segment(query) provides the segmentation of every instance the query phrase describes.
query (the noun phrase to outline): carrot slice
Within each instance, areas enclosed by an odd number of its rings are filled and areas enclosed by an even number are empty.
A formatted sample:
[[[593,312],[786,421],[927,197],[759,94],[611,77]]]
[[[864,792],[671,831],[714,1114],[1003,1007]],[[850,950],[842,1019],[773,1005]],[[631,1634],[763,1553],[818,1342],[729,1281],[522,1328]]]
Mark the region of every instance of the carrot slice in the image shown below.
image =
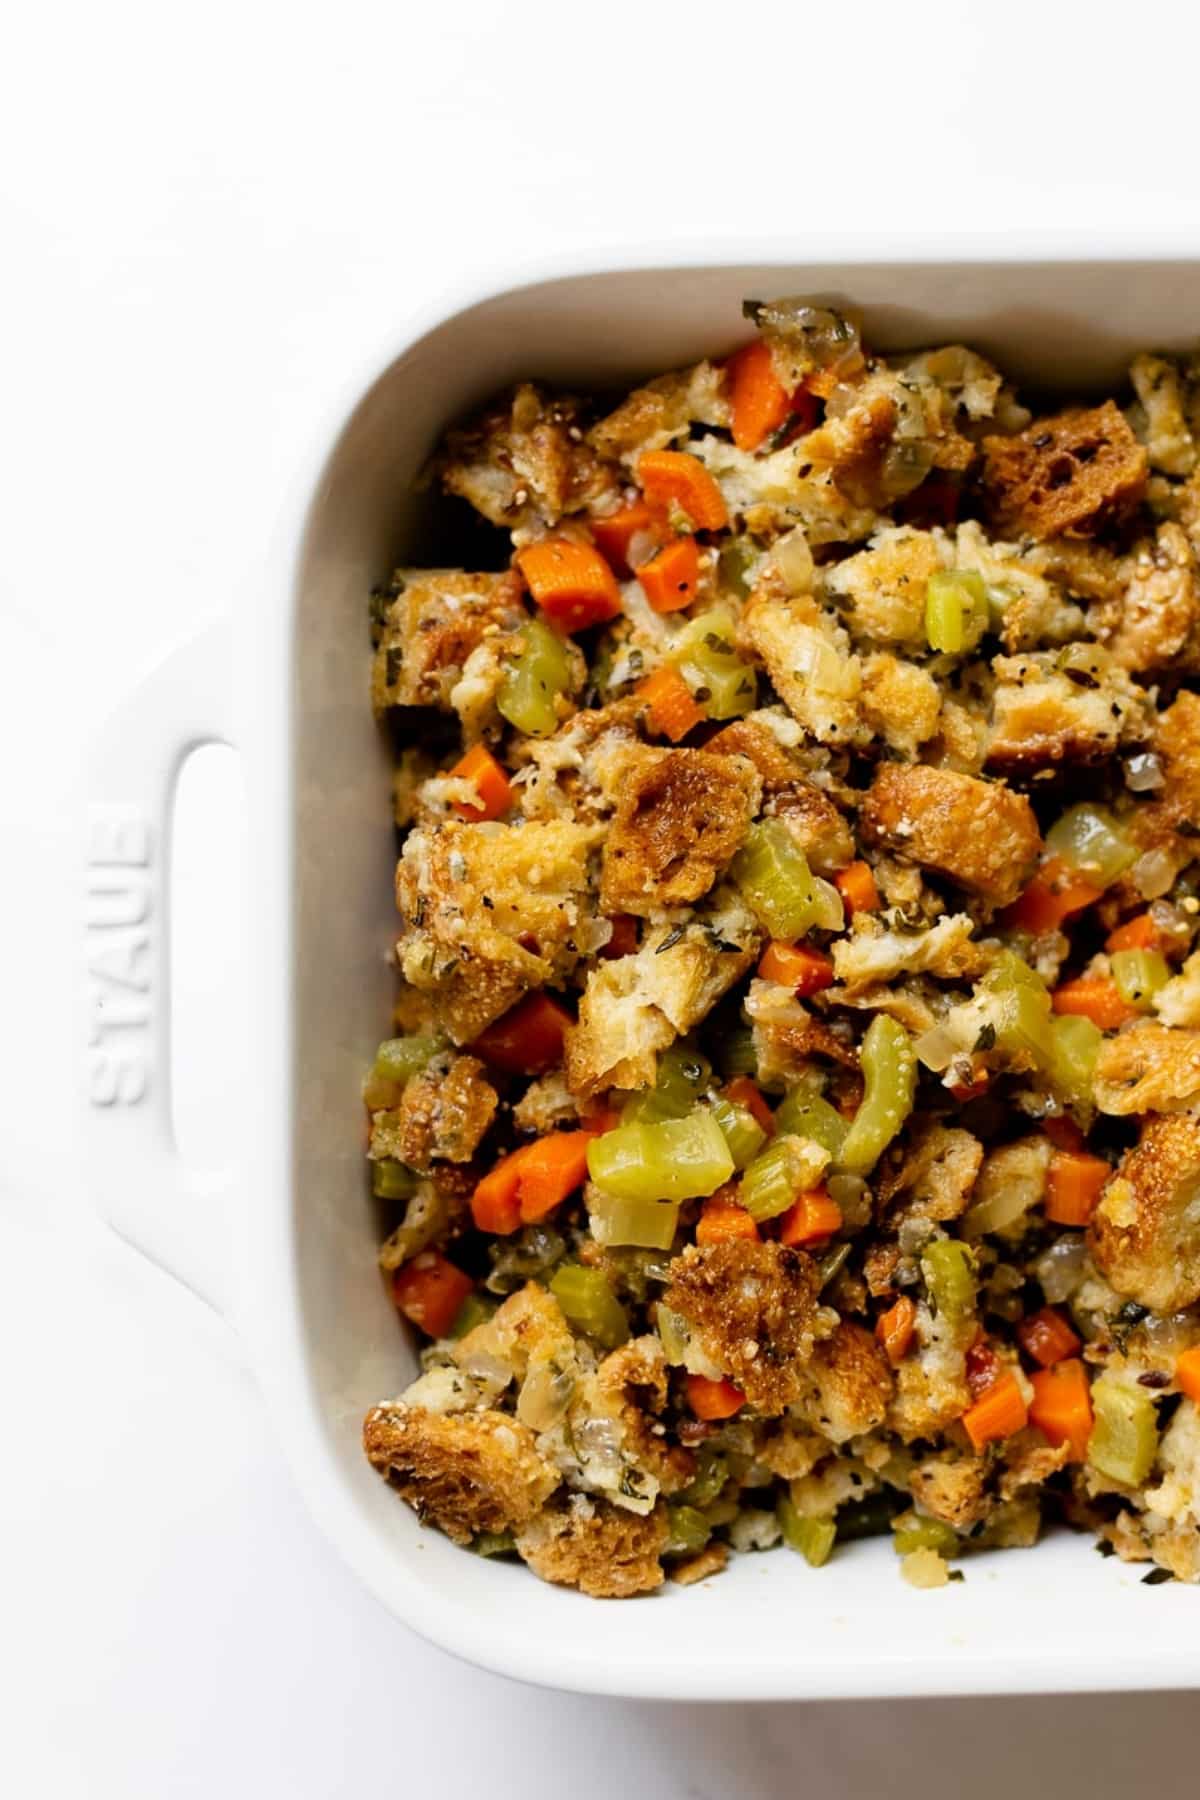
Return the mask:
[[[460,815],[469,820],[495,820],[508,812],[514,801],[513,790],[503,769],[483,745],[477,744],[471,748],[449,772],[452,777],[473,782],[479,803],[456,800],[452,803]]]
[[[1042,1120],[1042,1130],[1058,1150],[1078,1152],[1084,1150],[1085,1140],[1084,1135],[1074,1120],[1065,1115]]]
[[[470,1046],[471,1052],[506,1073],[540,1075],[562,1061],[565,1030],[573,1023],[565,1009],[541,991],[529,995],[483,1031]]]
[[[1088,1376],[1082,1360],[1061,1361],[1056,1367],[1039,1370],[1032,1375],[1033,1398],[1029,1407],[1029,1420],[1055,1445],[1068,1443],[1070,1460],[1080,1462],[1085,1460],[1093,1423],[1093,1414]]]
[[[617,616],[620,610],[620,592],[610,566],[593,546],[562,538],[551,538],[532,543],[517,553],[516,560],[534,598],[548,620],[570,634]]]
[[[758,964],[758,973],[762,978],[792,988],[799,998],[808,997],[832,985],[834,981],[833,963],[828,956],[809,948],[771,941]]]
[[[638,566],[634,571],[652,609],[662,615],[686,607],[695,599],[699,587],[700,571],[699,551],[694,537],[688,535],[675,538],[649,561]]]
[[[639,498],[634,503],[606,516],[589,519],[588,524],[597,547],[611,565],[627,575],[632,575],[633,569],[629,559],[631,542],[636,538],[654,539],[660,542],[669,534],[669,529],[662,515],[654,512],[644,500]]]
[[[669,739],[673,743],[677,742],[706,717],[704,708],[696,701],[679,671],[673,665],[663,664],[642,683],[636,692],[645,705],[645,722],[650,730]]]
[[[1067,917],[1085,909],[1101,897],[1102,891],[1084,880],[1061,858],[1052,857],[1045,862],[1019,897],[1001,916],[1005,924],[1029,930],[1038,935],[1057,929]]]
[[[1086,1017],[1104,1031],[1114,1030],[1127,1021],[1139,1016],[1138,1008],[1125,1002],[1112,979],[1098,976],[1084,976],[1063,984],[1052,993],[1052,1005],[1056,1013]]]
[[[437,1251],[424,1250],[395,1272],[392,1288],[396,1306],[415,1324],[432,1338],[442,1338],[448,1333],[461,1306],[475,1285],[471,1278]]]
[[[518,1172],[518,1199],[521,1222],[529,1224],[542,1220],[583,1183],[587,1173],[587,1147],[599,1130],[591,1125],[575,1131],[552,1133],[526,1147]]]
[[[1049,1307],[1044,1307],[1036,1313],[1022,1320],[1015,1329],[1018,1341],[1027,1354],[1046,1369],[1077,1354],[1081,1347],[1081,1340],[1060,1313]]]
[[[879,909],[880,897],[870,865],[861,860],[853,862],[835,875],[834,882],[850,915],[861,912],[873,912]]]
[[[745,1403],[745,1396],[735,1384],[725,1378],[713,1379],[697,1374],[687,1374],[685,1381],[688,1403],[697,1418],[714,1421],[733,1417]]]
[[[781,1219],[780,1242],[787,1246],[809,1245],[828,1238],[839,1230],[843,1222],[841,1210],[828,1194],[823,1186],[800,1194]]]
[[[876,1321],[876,1336],[893,1366],[898,1366],[908,1351],[915,1333],[916,1307],[910,1297],[902,1295]]]
[[[1184,1394],[1200,1406],[1200,1346],[1195,1346],[1183,1352],[1176,1360],[1174,1375],[1175,1383]]]
[[[738,1239],[758,1240],[760,1235],[757,1225],[745,1208],[718,1193],[708,1198],[704,1204],[696,1227],[695,1242],[702,1245]]]
[[[744,451],[753,451],[787,419],[790,407],[787,391],[775,372],[773,357],[767,344],[759,338],[735,354],[728,365],[731,384],[732,414],[732,435],[736,447]]]
[[[732,1104],[740,1106],[751,1113],[755,1120],[768,1136],[773,1136],[776,1128],[773,1112],[764,1096],[750,1077],[744,1075],[733,1078],[724,1087],[724,1095]]]
[[[1055,1151],[1050,1160],[1043,1211],[1049,1222],[1070,1226],[1083,1226],[1088,1223],[1102,1191],[1112,1174],[1111,1166],[1103,1159],[1084,1152]]]
[[[678,511],[684,514],[695,530],[722,530],[728,525],[728,513],[719,488],[711,475],[698,458],[686,452],[667,450],[651,450],[643,453],[638,460],[637,473],[646,501],[651,507],[668,512]]]
[[[1164,937],[1149,912],[1142,912],[1119,925],[1106,937],[1105,950],[1111,953],[1134,949],[1163,949]]]
[[[999,1377],[985,1393],[963,1413],[961,1421],[976,1451],[981,1451],[990,1442],[1008,1437],[1024,1427],[1028,1418],[1027,1407],[1017,1378],[1011,1371]]]

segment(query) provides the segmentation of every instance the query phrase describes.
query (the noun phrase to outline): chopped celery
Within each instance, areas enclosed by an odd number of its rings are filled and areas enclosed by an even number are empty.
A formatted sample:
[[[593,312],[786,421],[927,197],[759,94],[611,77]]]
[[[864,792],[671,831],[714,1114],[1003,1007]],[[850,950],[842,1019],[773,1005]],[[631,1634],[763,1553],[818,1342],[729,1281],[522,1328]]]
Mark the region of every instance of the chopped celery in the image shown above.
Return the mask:
[[[720,1065],[726,1077],[731,1078],[741,1075],[755,1076],[757,1072],[757,1058],[752,1027],[740,1026],[727,1034],[719,1052]]]
[[[710,1445],[702,1445],[697,1453],[695,1473],[691,1481],[678,1495],[679,1502],[698,1509],[706,1508],[716,1501],[724,1489],[729,1478],[729,1469],[723,1456]]]
[[[668,1249],[672,1246],[678,1221],[679,1202],[625,1197],[606,1193],[594,1187],[588,1193],[589,1222],[595,1241],[605,1247],[632,1246],[645,1248]]]
[[[955,1556],[959,1549],[959,1537],[951,1526],[938,1519],[922,1516],[908,1510],[892,1522],[893,1546],[897,1554],[903,1556],[917,1550],[932,1550],[944,1558]]]
[[[758,557],[758,551],[751,541],[744,539],[728,539],[720,553],[718,564],[719,578],[722,585],[730,589],[741,599],[748,598],[750,590],[749,572]]]
[[[927,580],[925,602],[925,630],[930,649],[955,654],[972,649],[983,635],[989,620],[987,592],[983,579],[977,571],[952,570],[937,572]]]
[[[1140,949],[1115,952],[1111,958],[1111,972],[1122,1000],[1143,1010],[1149,1010],[1154,995],[1171,977],[1164,956],[1158,951]]]
[[[939,1315],[944,1315],[952,1321],[960,1321],[971,1313],[974,1305],[976,1286],[975,1259],[967,1245],[957,1240],[935,1239],[925,1246],[920,1258],[922,1271],[932,1310]]]
[[[1087,1461],[1103,1474],[1130,1487],[1137,1487],[1144,1481],[1154,1462],[1158,1446],[1157,1416],[1153,1399],[1147,1390],[1115,1373],[1106,1372],[1093,1382],[1091,1389],[1094,1422],[1087,1449]]]
[[[846,1136],[838,1160],[842,1168],[865,1174],[873,1167],[884,1149],[894,1138],[912,1110],[916,1083],[916,1059],[910,1038],[899,1023],[886,1014],[877,1014],[872,1020],[861,1046],[860,1061],[865,1083],[864,1098]]]
[[[777,1515],[784,1540],[788,1547],[802,1555],[811,1566],[818,1567],[827,1562],[834,1546],[838,1528],[834,1519],[809,1517],[800,1513],[790,1498],[785,1496],[779,1501]]]
[[[818,929],[836,932],[843,930],[845,925],[845,911],[841,896],[833,883],[814,875],[813,880],[814,897],[813,908],[813,925]]]
[[[1102,888],[1109,886],[1137,859],[1138,852],[1109,808],[1089,803],[1082,803],[1069,808],[1046,833],[1047,848],[1062,859],[1088,881]]]
[[[1049,1068],[1054,1085],[1069,1098],[1084,1101],[1091,1099],[1094,1068],[1104,1034],[1094,1022],[1080,1015],[1061,1014],[1051,1020],[1051,1050]]]
[[[628,1320],[606,1276],[601,1270],[585,1268],[577,1264],[563,1264],[550,1280],[550,1290],[570,1324],[605,1348],[612,1349],[626,1342],[630,1334]]]
[[[706,1089],[711,1077],[711,1066],[703,1056],[682,1046],[672,1045],[659,1056],[655,1087],[631,1096],[622,1110],[622,1123],[651,1123],[687,1117]]]
[[[660,1300],[655,1308],[655,1324],[667,1362],[673,1365],[681,1365],[685,1362],[691,1335],[686,1320]]]
[[[668,1535],[663,1554],[672,1557],[695,1554],[705,1547],[711,1535],[710,1524],[701,1511],[690,1505],[683,1503],[667,1506]]]
[[[462,1338],[479,1325],[491,1318],[496,1308],[477,1292],[473,1292],[465,1298],[454,1319],[449,1336],[456,1339]]]
[[[485,1557],[501,1556],[515,1552],[515,1540],[510,1532],[480,1532],[473,1538],[470,1548],[476,1553]]]
[[[738,1192],[738,1200],[755,1221],[760,1223],[782,1214],[792,1205],[801,1189],[809,1162],[796,1138],[786,1133],[775,1138],[771,1145],[752,1161],[744,1173]]]
[[[444,1046],[444,1040],[434,1035],[413,1035],[384,1041],[378,1047],[372,1073],[375,1077],[401,1085],[422,1071],[430,1060]]]
[[[980,984],[984,991],[995,995],[999,1003],[992,1017],[996,1045],[1007,1052],[1027,1054],[1038,1064],[1046,1064],[1052,1057],[1052,1007],[1047,989],[1035,972],[1016,955],[1005,952]]]
[[[768,818],[750,826],[745,844],[732,863],[731,871],[747,902],[772,938],[791,943],[803,935],[813,921],[817,902],[815,884],[806,858],[782,819]]]
[[[716,608],[696,617],[681,632],[672,649],[672,657],[689,686],[711,719],[720,720],[742,716],[753,709],[757,700],[757,680],[754,668],[739,657],[734,644],[734,620],[725,608]]]
[[[885,1488],[860,1500],[846,1503],[839,1508],[836,1518],[838,1542],[844,1542],[882,1535],[890,1531],[892,1519],[906,1504],[906,1497],[889,1488]]]
[[[710,1110],[724,1136],[737,1170],[744,1170],[761,1149],[766,1140],[766,1133],[747,1109],[733,1103],[723,1096],[716,1096],[710,1103]]]
[[[852,1253],[853,1245],[844,1241],[825,1253],[818,1265],[820,1288],[822,1292],[835,1278],[839,1274]]]
[[[851,1126],[821,1094],[818,1082],[806,1080],[791,1089],[778,1108],[775,1116],[778,1131],[811,1138],[823,1147],[835,1161],[839,1160]]]
[[[685,1118],[623,1125],[590,1141],[587,1153],[588,1169],[594,1183],[609,1194],[628,1199],[677,1200],[707,1196],[733,1176],[734,1162],[719,1126],[708,1110],[698,1107]]]
[[[559,719],[554,699],[571,686],[571,666],[569,653],[563,639],[541,619],[531,618],[521,626],[524,649],[507,667],[497,694],[497,707],[502,716],[523,733],[538,737],[550,735],[558,728]]]
[[[372,1163],[372,1191],[376,1197],[391,1200],[405,1200],[411,1198],[416,1191],[419,1179],[415,1172],[399,1161],[392,1159],[384,1159]]]

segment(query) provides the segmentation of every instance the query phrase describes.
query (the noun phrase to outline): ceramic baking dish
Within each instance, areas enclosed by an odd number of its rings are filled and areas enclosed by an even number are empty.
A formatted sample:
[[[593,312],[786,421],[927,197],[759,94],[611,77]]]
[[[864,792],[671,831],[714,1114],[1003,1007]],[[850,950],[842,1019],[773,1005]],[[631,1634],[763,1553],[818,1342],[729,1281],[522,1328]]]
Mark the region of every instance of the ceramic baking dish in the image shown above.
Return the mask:
[[[1200,322],[1200,259],[830,258],[629,266],[543,278],[443,312],[368,371],[315,454],[278,547],[273,592],[180,651],[134,694],[96,750],[89,824],[89,1154],[104,1208],[121,1231],[236,1317],[297,1479],[328,1537],[382,1602],[428,1639],[488,1668],[538,1683],[613,1694],[723,1700],[1183,1686],[1200,1682],[1200,1593],[1182,1586],[1143,1587],[1139,1571],[1097,1556],[1088,1537],[1056,1534],[1032,1552],[979,1555],[965,1565],[965,1581],[930,1594],[905,1587],[887,1542],[856,1545],[819,1572],[787,1553],[739,1557],[719,1580],[618,1606],[543,1585],[523,1568],[477,1559],[421,1526],[363,1460],[359,1426],[367,1405],[404,1387],[415,1364],[374,1263],[380,1229],[362,1165],[361,1073],[387,1024],[390,982],[382,957],[394,929],[388,754],[369,717],[366,594],[399,560],[421,561],[426,505],[411,483],[443,423],[521,374],[590,387],[663,370],[739,341],[742,296],[802,293],[853,302],[872,344],[887,349],[965,339],[1026,383],[1078,390],[1118,380],[1133,349],[1193,345]],[[180,1167],[172,1144],[166,1090],[164,851],[174,777],[189,748],[218,737],[242,751],[254,846],[254,1132],[236,1182],[201,1182]]]

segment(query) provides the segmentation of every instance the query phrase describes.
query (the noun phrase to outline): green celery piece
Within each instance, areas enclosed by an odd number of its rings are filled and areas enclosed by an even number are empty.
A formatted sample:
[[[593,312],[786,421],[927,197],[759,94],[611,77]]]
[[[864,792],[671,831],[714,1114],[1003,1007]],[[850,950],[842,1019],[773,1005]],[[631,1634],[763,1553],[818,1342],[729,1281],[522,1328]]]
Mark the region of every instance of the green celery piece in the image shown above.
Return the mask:
[[[1091,1020],[1078,1015],[1061,1014],[1054,1017],[1050,1023],[1051,1047],[1049,1068],[1054,1085],[1071,1100],[1090,1101],[1092,1097],[1094,1068],[1104,1034]]]
[[[473,1538],[470,1547],[475,1553],[485,1557],[501,1556],[513,1553],[516,1547],[512,1534],[508,1532],[493,1533],[489,1532],[480,1532]]]
[[[659,1057],[654,1087],[631,1096],[622,1109],[622,1123],[655,1123],[663,1120],[684,1118],[692,1111],[709,1085],[712,1072],[710,1063],[702,1055],[683,1046],[674,1045],[663,1051]]]
[[[1142,949],[1115,952],[1110,959],[1112,975],[1123,1001],[1142,1010],[1149,1010],[1154,996],[1166,983],[1171,975],[1164,956],[1160,952]]]
[[[917,1550],[931,1549],[946,1559],[956,1555],[960,1547],[959,1537],[952,1527],[940,1520],[908,1512],[892,1522],[893,1545],[897,1555],[903,1556]]]
[[[558,727],[559,720],[554,698],[571,686],[571,667],[569,653],[561,638],[542,620],[533,618],[524,622],[521,628],[524,649],[506,668],[497,696],[497,708],[505,719],[524,734],[540,737],[551,735]]]
[[[422,1071],[428,1063],[444,1046],[445,1040],[434,1035],[412,1035],[383,1041],[378,1047],[372,1073],[378,1078],[402,1085]]]
[[[740,1075],[755,1077],[757,1073],[757,1057],[754,1046],[753,1029],[748,1026],[740,1026],[729,1032],[720,1048],[719,1057],[721,1069],[726,1077],[731,1079]]]
[[[607,1193],[629,1199],[680,1200],[708,1196],[734,1174],[734,1161],[718,1124],[707,1109],[699,1106],[685,1118],[623,1125],[592,1140],[586,1152],[591,1179]]]
[[[851,1126],[821,1094],[819,1082],[806,1079],[791,1089],[775,1112],[777,1131],[813,1139],[825,1149],[836,1162],[840,1159]]]
[[[496,1310],[495,1304],[489,1302],[477,1292],[473,1292],[465,1298],[453,1322],[449,1336],[455,1339],[463,1338],[471,1331],[491,1318]]]
[[[382,1159],[371,1163],[373,1194],[379,1198],[391,1200],[407,1200],[415,1194],[419,1178],[415,1172],[399,1161],[392,1159]]]
[[[858,1501],[847,1502],[840,1507],[836,1516],[838,1543],[884,1535],[889,1531],[895,1514],[907,1505],[907,1498],[892,1489],[885,1488]]]
[[[806,857],[781,819],[769,818],[751,825],[744,845],[731,864],[731,872],[746,901],[772,938],[790,943],[800,938],[814,921],[819,899]]]
[[[710,1445],[702,1445],[697,1453],[696,1470],[692,1480],[677,1496],[679,1501],[691,1507],[702,1510],[716,1501],[724,1489],[729,1479],[729,1469],[724,1457]]]
[[[976,571],[952,570],[936,572],[927,582],[925,601],[925,626],[927,642],[934,651],[955,654],[974,648],[986,629],[989,617],[987,590],[981,576]]]
[[[673,1557],[695,1554],[705,1547],[711,1535],[711,1527],[702,1512],[684,1502],[667,1506],[668,1537],[662,1554]]]
[[[628,1340],[630,1333],[628,1319],[604,1272],[574,1264],[562,1264],[548,1284],[569,1324],[607,1349],[614,1349]]]
[[[799,1513],[790,1497],[785,1496],[778,1502],[777,1515],[785,1543],[791,1549],[801,1554],[811,1567],[819,1567],[827,1562],[834,1546],[837,1534],[837,1526],[834,1518],[813,1518]]]
[[[766,1141],[766,1132],[748,1110],[719,1095],[710,1100],[709,1108],[724,1136],[737,1170],[744,1170],[758,1153]]]
[[[761,1223],[778,1216],[788,1210],[797,1198],[804,1176],[804,1158],[796,1139],[788,1133],[776,1137],[768,1147],[750,1163],[743,1176],[738,1191],[737,1200],[757,1222]]]
[[[743,716],[757,704],[757,678],[754,668],[737,655],[734,640],[735,624],[727,608],[715,608],[691,620],[675,641],[670,654],[688,685],[704,705],[709,719],[722,720]]]
[[[864,1098],[849,1130],[838,1159],[841,1168],[866,1175],[911,1114],[915,1094],[917,1063],[911,1040],[899,1023],[884,1013],[875,1015],[865,1035],[859,1057],[865,1084]]]
[[[1091,1388],[1094,1422],[1087,1449],[1087,1461],[1103,1474],[1131,1487],[1139,1487],[1151,1470],[1158,1450],[1157,1412],[1149,1391],[1114,1373],[1106,1372],[1094,1381]]]
[[[589,1223],[596,1241],[603,1246],[671,1249],[677,1228],[679,1203],[642,1197],[634,1198],[606,1193],[594,1186],[588,1192]]]
[[[1081,803],[1070,808],[1052,825],[1046,836],[1047,848],[1093,885],[1106,889],[1137,859],[1138,850],[1109,808],[1089,803]]]
[[[953,1239],[934,1239],[920,1254],[922,1272],[933,1310],[955,1321],[960,1321],[970,1314],[974,1306],[976,1289],[976,1266],[974,1256],[966,1244]]]

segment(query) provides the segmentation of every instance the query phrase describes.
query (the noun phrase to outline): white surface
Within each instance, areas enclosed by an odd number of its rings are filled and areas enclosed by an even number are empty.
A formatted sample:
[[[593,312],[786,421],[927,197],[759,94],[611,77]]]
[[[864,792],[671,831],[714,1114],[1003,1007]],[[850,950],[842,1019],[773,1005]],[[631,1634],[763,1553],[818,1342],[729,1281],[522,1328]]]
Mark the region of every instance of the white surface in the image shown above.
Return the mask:
[[[28,9],[0,70],[4,282],[0,745],[8,876],[0,1232],[8,1458],[0,1508],[6,1710],[0,1778],[20,1795],[336,1794],[362,1790],[549,1796],[568,1780],[580,1800],[643,1784],[664,1795],[790,1795],[801,1782],[838,1795],[912,1791],[998,1795],[1034,1767],[1042,1791],[1115,1795],[1184,1776],[1190,1704],[1169,1698],[711,1711],[550,1698],[466,1672],[417,1643],[361,1596],[298,1511],[251,1386],[217,1324],[102,1231],[82,1202],[73,1162],[78,764],[90,722],[138,664],[178,640],[180,618],[251,603],[267,531],[313,426],[343,385],[347,347],[383,342],[427,297],[413,286],[417,261],[444,264],[447,286],[522,243],[531,251],[746,226],[790,237],[872,216],[913,223],[1164,228],[1193,214],[1191,117],[1161,71],[1193,64],[1195,32],[1174,43],[1160,10],[1145,54],[1121,31],[1107,52],[1098,8],[908,8],[899,46],[895,19],[760,5],[731,31],[727,9],[606,8],[570,55],[560,47],[565,8],[465,5],[403,21],[400,7],[209,6],[199,12],[121,4]],[[201,1076],[226,1059],[220,1034],[200,1051]],[[214,981],[230,950],[211,932]]]

